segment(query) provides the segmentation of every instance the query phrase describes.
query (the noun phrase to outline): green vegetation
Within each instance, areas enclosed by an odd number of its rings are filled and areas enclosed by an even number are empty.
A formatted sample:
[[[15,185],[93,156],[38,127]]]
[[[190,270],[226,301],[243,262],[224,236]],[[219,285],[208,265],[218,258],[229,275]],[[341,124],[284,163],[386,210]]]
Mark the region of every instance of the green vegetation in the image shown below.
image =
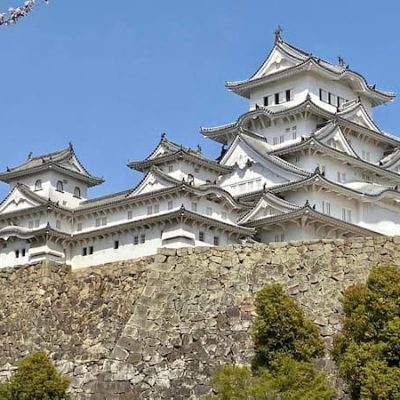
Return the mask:
[[[334,356],[338,364],[340,375],[349,385],[353,400],[396,400],[400,399],[400,272],[394,267],[377,267],[372,269],[366,284],[353,286],[346,290],[343,302],[345,317],[342,333],[335,339]]]
[[[264,288],[257,294],[256,303],[257,316],[253,328],[253,337],[255,348],[255,355],[251,369],[243,367],[229,366],[223,367],[212,377],[211,384],[218,393],[207,398],[211,400],[333,400],[334,389],[328,385],[325,374],[318,371],[313,367],[312,362],[314,358],[323,355],[323,343],[319,335],[318,328],[306,318],[303,311],[295,301],[285,294],[280,285],[271,285]]]
[[[11,378],[9,382],[0,385],[0,400],[66,400],[70,398],[66,393],[69,383],[68,379],[59,375],[54,366],[45,353],[37,352],[21,360],[17,370]]]

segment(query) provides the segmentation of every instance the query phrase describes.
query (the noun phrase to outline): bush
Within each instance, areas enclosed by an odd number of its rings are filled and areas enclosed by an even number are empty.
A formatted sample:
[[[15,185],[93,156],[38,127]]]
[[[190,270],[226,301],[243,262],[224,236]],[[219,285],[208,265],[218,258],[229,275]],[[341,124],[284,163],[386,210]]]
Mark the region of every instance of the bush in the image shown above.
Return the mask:
[[[249,368],[229,366],[223,368],[214,375],[211,382],[214,388],[218,391],[217,395],[209,396],[208,400],[277,400],[332,400],[335,391],[327,385],[325,374],[316,371],[310,363],[297,361],[288,356],[280,356],[272,362],[270,370],[262,369],[258,370],[254,375]]]
[[[345,316],[342,333],[336,337],[334,347],[333,355],[338,364],[340,375],[349,385],[353,399],[396,400],[400,399],[400,272],[394,267],[373,267],[365,285],[356,285],[347,289],[344,295],[343,304]]]
[[[259,291],[255,301],[257,316],[253,326],[253,338],[255,349],[254,367],[269,367],[272,360],[281,354],[290,355],[296,360],[301,361],[309,361],[323,354],[324,345],[320,337],[318,327],[311,321],[306,318],[303,311],[297,303],[297,302],[284,293],[282,286],[275,284],[266,287]]]
[[[45,353],[37,352],[21,360],[16,371],[8,383],[0,385],[0,400],[65,400],[69,399],[66,391],[69,385],[68,379],[59,375],[54,366]]]
[[[256,298],[256,308],[257,314],[252,331],[255,349],[255,356],[252,364],[254,369],[232,366],[227,366],[219,370],[210,381],[217,393],[207,399],[224,400],[331,400],[334,395],[334,389],[328,385],[326,375],[316,370],[311,363],[314,358],[323,354],[323,344],[317,327],[305,317],[304,313],[296,302],[286,295],[280,285],[271,285],[259,291]]]

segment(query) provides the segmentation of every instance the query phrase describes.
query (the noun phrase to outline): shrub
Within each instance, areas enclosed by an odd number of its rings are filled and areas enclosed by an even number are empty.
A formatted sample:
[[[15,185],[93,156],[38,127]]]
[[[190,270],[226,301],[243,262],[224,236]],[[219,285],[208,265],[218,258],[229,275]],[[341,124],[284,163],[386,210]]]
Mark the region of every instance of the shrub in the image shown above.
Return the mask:
[[[349,385],[353,399],[395,400],[400,399],[400,272],[394,267],[388,266],[384,267],[376,267],[372,269],[365,285],[356,285],[347,289],[344,295],[343,304],[345,316],[342,333],[335,338],[333,355],[338,364],[340,375]]]
[[[323,344],[317,327],[305,317],[304,313],[296,302],[286,295],[280,285],[271,285],[259,291],[256,298],[256,308],[257,314],[252,331],[255,349],[255,356],[252,364],[254,369],[234,366],[225,366],[214,375],[210,382],[218,393],[207,397],[209,399],[224,400],[331,400],[335,394],[334,390],[327,382],[326,375],[316,370],[310,362],[316,357],[323,354]]]
[[[302,361],[309,361],[323,354],[324,345],[320,337],[318,327],[311,321],[306,318],[303,311],[297,303],[297,302],[284,293],[282,286],[275,284],[262,289],[258,292],[255,303],[257,315],[253,327],[253,338],[255,349],[254,367],[269,367],[270,363],[279,355],[284,354],[292,356],[295,360]]]
[[[59,375],[54,366],[45,353],[37,352],[21,360],[17,369],[9,382],[0,386],[0,400],[65,400],[70,399],[66,393],[69,383],[68,379]]]

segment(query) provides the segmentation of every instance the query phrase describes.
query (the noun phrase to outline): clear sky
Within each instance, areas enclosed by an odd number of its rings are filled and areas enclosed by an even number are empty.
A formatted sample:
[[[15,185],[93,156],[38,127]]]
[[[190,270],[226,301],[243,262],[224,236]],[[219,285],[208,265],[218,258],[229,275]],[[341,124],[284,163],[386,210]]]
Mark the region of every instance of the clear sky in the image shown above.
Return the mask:
[[[231,122],[248,109],[246,100],[228,92],[224,86],[224,81],[245,79],[255,71],[273,45],[273,32],[278,24],[282,26],[284,39],[322,58],[335,62],[340,54],[352,68],[364,74],[371,84],[376,83],[378,88],[400,92],[399,58],[400,6],[397,0],[382,1],[348,0],[344,2],[313,1],[225,0],[146,0],[51,0],[48,6],[40,4],[33,13],[14,26],[0,28],[1,65],[1,94],[0,98],[1,126],[0,170],[20,164],[31,151],[36,155],[64,148],[71,141],[83,164],[95,175],[104,176],[106,183],[91,191],[92,196],[121,190],[135,185],[141,176],[125,167],[128,160],[144,159],[158,142],[164,130],[172,141],[195,147],[199,143],[207,155],[214,157],[219,154],[219,146],[200,137],[199,128]],[[385,131],[400,134],[399,114],[400,104],[400,100],[375,110],[376,120]],[[22,0],[0,0],[2,10],[21,4]],[[0,184],[0,195],[4,196],[8,190],[7,184]]]

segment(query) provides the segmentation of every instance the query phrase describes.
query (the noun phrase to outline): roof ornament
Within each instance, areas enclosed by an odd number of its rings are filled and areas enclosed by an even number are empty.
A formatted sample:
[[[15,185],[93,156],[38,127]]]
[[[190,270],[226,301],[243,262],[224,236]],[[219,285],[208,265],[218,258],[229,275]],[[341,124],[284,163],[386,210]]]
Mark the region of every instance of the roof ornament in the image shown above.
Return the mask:
[[[164,140],[166,139],[167,135],[164,131],[162,134],[161,132],[161,139]]]
[[[346,66],[345,61],[343,57],[339,55],[338,58],[338,65],[342,67],[345,67]]]
[[[10,169],[7,165],[6,170],[8,172],[10,172]]]
[[[68,148],[71,150],[73,150],[73,147],[72,142],[69,142],[68,144]]]
[[[197,148],[197,152],[200,154],[202,154],[202,149],[200,145],[198,143]]]
[[[305,205],[305,207],[310,207],[310,205],[309,200],[306,200]]]
[[[263,192],[266,193],[267,193],[267,186],[265,182],[263,185]]]
[[[318,175],[320,174],[320,169],[318,165],[315,169],[315,174],[319,174]]]
[[[282,37],[281,35],[283,31],[282,27],[279,24],[274,33],[275,35],[275,43],[278,43],[282,42]]]
[[[31,160],[33,154],[34,153],[30,152],[27,157],[27,160]]]

